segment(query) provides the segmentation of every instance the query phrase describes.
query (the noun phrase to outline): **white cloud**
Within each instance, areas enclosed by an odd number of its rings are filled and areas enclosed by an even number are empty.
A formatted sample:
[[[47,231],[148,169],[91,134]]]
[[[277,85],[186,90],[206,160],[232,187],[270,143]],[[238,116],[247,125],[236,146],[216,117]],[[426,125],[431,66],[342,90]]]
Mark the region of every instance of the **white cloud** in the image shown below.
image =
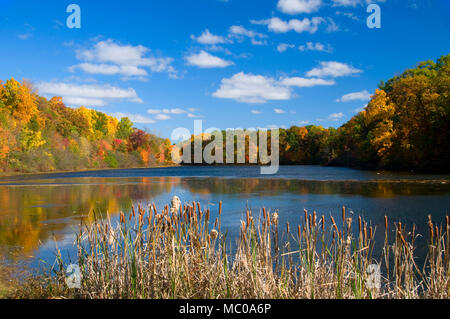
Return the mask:
[[[158,113],[155,117],[155,119],[160,120],[168,120],[172,118],[169,115],[160,113],[159,115]]]
[[[115,100],[125,99],[137,103],[142,103],[142,100],[137,95],[136,91],[132,88],[124,89],[107,85],[102,86],[100,85],[84,85],[61,83],[42,82],[37,85],[37,87],[40,93],[46,95],[58,96],[62,97],[65,102],[70,105],[77,106],[83,105],[88,106],[103,106],[107,104],[107,100]]]
[[[236,38],[243,42],[243,37],[247,37],[251,39],[251,43],[254,45],[266,45],[268,41],[262,40],[267,37],[265,34],[260,33],[250,30],[249,30],[242,26],[235,25],[230,27],[229,32],[229,37],[232,38]]]
[[[233,63],[229,61],[224,60],[218,57],[212,55],[207,52],[202,50],[200,53],[191,55],[186,57],[186,59],[189,65],[196,66],[202,68],[223,68],[232,65]]]
[[[191,35],[191,38],[197,42],[201,44],[207,44],[212,45],[224,43],[227,41],[221,36],[215,35],[211,33],[207,28],[200,36],[196,37],[193,35]]]
[[[31,34],[30,33],[26,33],[24,34],[19,34],[18,37],[20,40],[26,40],[30,38],[31,36]]]
[[[357,5],[361,5],[374,3],[381,2],[385,2],[385,0],[332,0],[333,2],[333,6],[349,6],[356,7]]]
[[[163,109],[148,109],[147,112],[149,114],[153,114],[151,115],[158,114],[162,114],[160,113],[168,114],[172,114],[176,115],[183,114],[187,113],[187,111],[183,109],[179,108],[173,108],[171,109],[165,108]]]
[[[282,109],[276,108],[275,108],[274,111],[276,114],[284,114],[287,112]]]
[[[284,13],[290,14],[309,13],[315,12],[320,8],[322,4],[322,0],[279,0],[278,3],[277,8]]]
[[[133,123],[146,124],[151,124],[155,123],[155,120],[152,119],[141,115],[139,114],[126,113],[118,112],[113,112],[115,113],[110,113],[110,115],[119,119],[126,117],[130,119]]]
[[[256,115],[261,114],[262,114],[262,112],[258,110],[251,110],[251,113]]]
[[[282,20],[276,16],[272,18],[263,20],[255,21],[253,19],[252,23],[257,24],[263,25],[267,25],[269,31],[277,33],[285,33],[290,31],[294,31],[298,33],[308,32],[312,34],[317,32],[319,25],[326,22],[322,17],[304,18],[303,20],[293,19],[286,21]]]
[[[320,62],[320,67],[312,69],[305,74],[309,77],[320,77],[318,78],[327,77],[338,77],[347,76],[360,73],[363,71],[358,69],[357,69],[347,64],[333,61],[327,62]]]
[[[328,116],[328,120],[335,121],[337,121],[341,119],[345,116],[342,112],[338,112],[340,113],[335,113],[331,114]]]
[[[76,97],[64,97],[63,100],[64,103],[71,106],[85,106],[94,107],[105,106],[106,104],[105,100],[99,99],[90,98]]]
[[[222,79],[220,88],[216,92],[212,93],[214,97],[228,99],[233,99],[240,102],[251,103],[265,103],[270,100],[287,100],[291,98],[291,92],[288,88],[281,85],[273,78],[257,75],[247,74],[240,72],[229,78]]]
[[[297,123],[300,125],[307,125],[311,122],[304,120],[300,121]]]
[[[296,77],[292,77],[290,78],[284,78],[281,82],[283,85],[288,86],[292,86],[301,88],[302,87],[324,86],[330,86],[335,84],[335,81],[331,80],[327,80],[316,78],[308,78]]]
[[[110,40],[98,41],[91,49],[79,50],[76,53],[77,59],[85,62],[68,68],[72,71],[79,69],[87,73],[94,74],[131,76],[144,76],[148,75],[148,69],[152,72],[168,72],[172,77],[176,77],[176,72],[172,65],[173,59],[168,57],[155,57],[147,56],[150,51],[149,49],[141,45],[134,46],[130,45],[122,45]]]
[[[350,93],[344,95],[339,99],[335,100],[338,102],[346,102],[358,100],[359,101],[366,101],[370,100],[371,96],[371,94],[366,90],[358,92]]]
[[[324,86],[330,86],[335,84],[335,80],[327,80],[319,78],[288,77],[276,79],[260,75],[247,74],[240,72],[229,78],[222,79],[220,88],[212,95],[218,98],[222,98],[233,99],[240,102],[251,103],[265,103],[271,100],[289,100],[292,96],[291,88],[296,87],[301,88],[305,87]]]
[[[311,42],[308,42],[304,45],[300,45],[299,48],[300,51],[315,51],[331,53],[332,51],[332,49],[330,45],[325,45],[319,42],[315,43]]]
[[[293,48],[296,46],[292,44],[280,43],[277,47],[277,51],[281,53],[286,51],[289,48]]]

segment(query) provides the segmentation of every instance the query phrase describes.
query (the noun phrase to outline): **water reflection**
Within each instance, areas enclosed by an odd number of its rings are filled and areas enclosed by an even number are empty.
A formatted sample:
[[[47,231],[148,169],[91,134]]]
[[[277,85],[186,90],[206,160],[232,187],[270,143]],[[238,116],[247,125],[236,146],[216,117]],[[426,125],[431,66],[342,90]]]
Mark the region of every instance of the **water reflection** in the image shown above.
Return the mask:
[[[13,261],[24,259],[28,257],[50,259],[53,255],[53,239],[70,247],[71,243],[67,241],[79,225],[80,221],[89,222],[97,211],[97,216],[105,216],[107,211],[113,218],[121,211],[128,212],[133,204],[154,202],[160,208],[169,202],[171,196],[178,195],[184,201],[200,201],[203,205],[210,206],[214,215],[216,205],[221,199],[224,203],[224,226],[229,227],[231,236],[237,232],[239,223],[246,206],[258,210],[262,207],[279,211],[281,224],[288,221],[292,224],[298,223],[304,208],[328,216],[333,215],[339,221],[341,207],[345,205],[349,210],[349,214],[362,215],[379,229],[378,236],[382,234],[383,217],[386,213],[392,220],[401,220],[406,224],[417,224],[420,231],[426,232],[426,216],[432,212],[436,221],[442,221],[450,209],[450,184],[437,182],[431,183],[407,181],[403,182],[367,181],[305,181],[290,179],[282,179],[187,177],[183,178],[169,177],[135,177],[119,178],[91,177],[89,178],[65,178],[18,181],[0,185],[0,256]]]

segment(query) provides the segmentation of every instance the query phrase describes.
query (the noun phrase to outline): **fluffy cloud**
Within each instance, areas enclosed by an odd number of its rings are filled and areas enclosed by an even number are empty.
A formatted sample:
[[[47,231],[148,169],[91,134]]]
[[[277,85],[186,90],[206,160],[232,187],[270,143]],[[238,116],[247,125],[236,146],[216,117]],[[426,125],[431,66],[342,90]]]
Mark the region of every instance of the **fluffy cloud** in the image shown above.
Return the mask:
[[[320,17],[306,18],[302,20],[294,19],[287,21],[282,20],[276,16],[272,18],[258,21],[253,20],[252,23],[262,25],[267,25],[269,31],[277,33],[285,33],[290,31],[294,31],[298,33],[308,32],[312,34],[317,32],[319,25],[326,22],[326,20]]]
[[[331,80],[327,80],[316,78],[309,78],[295,77],[291,77],[289,78],[284,78],[280,83],[286,86],[300,87],[299,88],[305,87],[322,86],[330,86],[335,84],[335,81]]]
[[[262,112],[258,110],[251,110],[251,113],[256,115],[261,114],[262,114]]]
[[[335,113],[331,114],[328,116],[328,120],[333,121],[337,121],[341,119],[345,116],[342,112],[338,112],[340,113]]]
[[[228,99],[233,99],[240,102],[251,103],[265,103],[271,100],[287,100],[291,98],[291,93],[290,89],[279,84],[275,79],[259,75],[246,74],[242,72],[240,72],[229,78],[222,79],[220,88],[216,92],[212,93],[214,97]]]
[[[240,72],[229,78],[222,79],[220,88],[212,95],[219,98],[233,99],[240,102],[251,103],[265,103],[272,100],[289,100],[292,96],[291,88],[296,87],[301,88],[305,87],[324,86],[330,86],[335,84],[335,80],[328,80],[316,78],[288,77],[277,79],[260,75],[247,74]]]
[[[333,61],[327,62],[320,62],[320,67],[314,68],[312,70],[308,71],[306,75],[309,77],[320,77],[318,78],[327,77],[338,77],[347,76],[360,73],[363,71],[358,69],[357,69],[347,64]]]
[[[215,35],[211,33],[207,28],[200,36],[196,37],[193,35],[191,35],[191,38],[197,42],[201,44],[205,44],[212,45],[225,43],[227,41],[221,36]]]
[[[277,47],[277,51],[281,53],[286,51],[289,48],[293,48],[296,46],[292,44],[280,43]]]
[[[172,114],[176,115],[183,114],[187,113],[187,111],[183,109],[179,108],[175,108],[169,109],[165,108],[167,109],[148,109],[147,112],[149,114],[162,114],[160,113],[167,114]]]
[[[137,95],[136,91],[132,88],[124,89],[108,85],[101,86],[101,85],[84,85],[60,83],[41,82],[36,86],[41,94],[55,96],[61,96],[67,105],[78,106],[84,105],[87,106],[102,106],[106,105],[108,100],[120,100],[125,99],[131,101],[131,102],[142,103],[142,101]]]
[[[235,25],[230,27],[229,32],[229,37],[232,38],[236,38],[242,41],[244,37],[247,37],[251,39],[251,43],[254,45],[264,45],[268,43],[263,39],[267,37],[265,34],[260,33],[250,30],[247,29],[242,26]]]
[[[385,0],[332,0],[333,2],[333,6],[349,6],[356,7],[357,5],[361,5],[374,3],[381,2],[385,2]]]
[[[274,111],[276,114],[284,114],[287,112],[282,109],[276,108],[275,108]]]
[[[315,12],[320,8],[322,4],[322,0],[279,0],[278,3],[277,8],[284,13],[290,14],[309,13]]]
[[[141,115],[139,114],[125,113],[119,112],[115,112],[113,113],[109,113],[110,115],[119,119],[126,117],[130,119],[133,123],[144,124],[151,124],[155,123],[155,120],[152,119]]]
[[[346,94],[339,99],[335,100],[338,102],[346,102],[358,100],[359,101],[366,101],[370,100],[371,96],[371,94],[366,90],[363,91]]]
[[[165,114],[157,114],[155,117],[155,119],[160,120],[168,120],[172,118],[169,115]]]
[[[115,75],[120,75],[130,77],[140,76],[144,77],[148,75],[148,69],[152,72],[167,72],[172,76],[176,76],[175,70],[171,64],[174,59],[166,57],[154,57],[148,56],[149,49],[141,45],[136,46],[128,45],[123,45],[116,43],[112,40],[98,41],[91,49],[79,50],[76,53],[77,59],[85,62],[70,67],[71,72],[79,69],[90,74]]]
[[[308,42],[304,45],[299,46],[299,50],[302,51],[315,51],[331,53],[332,51],[332,49],[330,45],[325,45],[319,42],[315,43],[311,42]]]
[[[232,65],[233,63],[229,61],[224,60],[218,57],[212,55],[207,52],[202,50],[200,53],[191,55],[186,57],[186,59],[189,65],[196,66],[202,68],[223,68]]]

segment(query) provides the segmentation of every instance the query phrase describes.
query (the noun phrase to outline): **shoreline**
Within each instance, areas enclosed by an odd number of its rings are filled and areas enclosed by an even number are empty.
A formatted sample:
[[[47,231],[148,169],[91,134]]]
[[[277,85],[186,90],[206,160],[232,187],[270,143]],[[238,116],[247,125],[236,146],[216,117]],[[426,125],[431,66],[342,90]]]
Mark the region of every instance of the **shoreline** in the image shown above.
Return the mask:
[[[165,165],[146,167],[138,167],[116,168],[91,168],[79,170],[68,170],[66,171],[62,170],[43,172],[36,172],[30,173],[18,172],[4,173],[0,173],[0,180],[10,177],[34,176],[37,175],[45,175],[71,173],[75,173],[94,172],[99,171],[97,172],[108,171],[119,171],[135,169],[143,169],[164,168],[177,167],[181,167],[181,165],[172,164],[174,165]]]

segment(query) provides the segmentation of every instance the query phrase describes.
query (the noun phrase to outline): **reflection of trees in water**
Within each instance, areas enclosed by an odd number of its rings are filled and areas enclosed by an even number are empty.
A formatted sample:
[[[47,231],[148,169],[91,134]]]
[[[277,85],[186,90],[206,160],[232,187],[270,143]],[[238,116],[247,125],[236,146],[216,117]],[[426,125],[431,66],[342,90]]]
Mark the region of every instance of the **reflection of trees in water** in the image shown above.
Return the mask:
[[[97,178],[90,180],[84,179],[80,185],[69,184],[26,186],[0,187],[0,246],[13,247],[23,253],[29,253],[38,248],[40,242],[45,242],[54,236],[57,241],[62,238],[61,232],[68,227],[77,225],[80,218],[88,222],[93,219],[93,210],[99,216],[104,216],[108,213],[114,215],[121,211],[129,211],[133,202],[141,200],[149,200],[154,196],[170,191],[174,183],[166,183],[167,178],[159,178],[151,179],[147,178],[133,179],[133,184],[125,184],[123,180],[101,179]]]
[[[106,212],[114,215],[120,211],[129,212],[133,203],[150,203],[153,197],[170,192],[175,187],[183,188],[195,195],[213,194],[219,200],[229,197],[224,195],[250,194],[256,198],[286,194],[301,195],[315,194],[320,195],[359,195],[368,199],[389,199],[398,196],[429,195],[450,194],[450,185],[426,183],[366,182],[348,181],[344,182],[330,181],[306,181],[283,179],[267,179],[248,178],[244,179],[202,178],[146,177],[140,178],[107,178],[46,180],[41,184],[34,186],[0,186],[0,246],[16,247],[21,252],[30,254],[38,247],[40,242],[45,242],[55,236],[56,240],[61,239],[63,231],[71,227],[77,227],[81,217],[88,222],[95,216],[89,213],[95,210],[98,216],[105,216]],[[426,233],[426,220],[422,217],[430,213],[438,220],[447,212],[414,212],[406,207],[402,207],[393,213],[391,221],[401,218],[405,225],[417,224],[421,233]],[[386,211],[382,209],[377,210],[370,206],[372,202],[362,199],[361,205],[364,210],[368,207],[372,210],[371,216],[366,216],[379,231],[377,235],[382,233],[384,215]],[[395,199],[395,207],[401,206],[400,200]],[[339,220],[339,208],[336,206],[336,219]],[[241,207],[245,208],[246,204],[244,200]],[[298,222],[297,218],[289,222]],[[362,211],[355,211],[356,215]],[[189,197],[182,200],[191,200]]]
[[[450,184],[410,182],[401,182],[371,181],[367,182],[353,181],[307,181],[283,179],[226,179],[218,178],[196,179],[191,178],[183,180],[182,184],[192,192],[202,194],[208,193],[221,194],[250,193],[260,193],[265,195],[268,193],[275,195],[284,193],[330,195],[336,194],[347,195],[358,195],[377,198],[391,198],[397,196],[420,195],[429,195],[450,193]]]

